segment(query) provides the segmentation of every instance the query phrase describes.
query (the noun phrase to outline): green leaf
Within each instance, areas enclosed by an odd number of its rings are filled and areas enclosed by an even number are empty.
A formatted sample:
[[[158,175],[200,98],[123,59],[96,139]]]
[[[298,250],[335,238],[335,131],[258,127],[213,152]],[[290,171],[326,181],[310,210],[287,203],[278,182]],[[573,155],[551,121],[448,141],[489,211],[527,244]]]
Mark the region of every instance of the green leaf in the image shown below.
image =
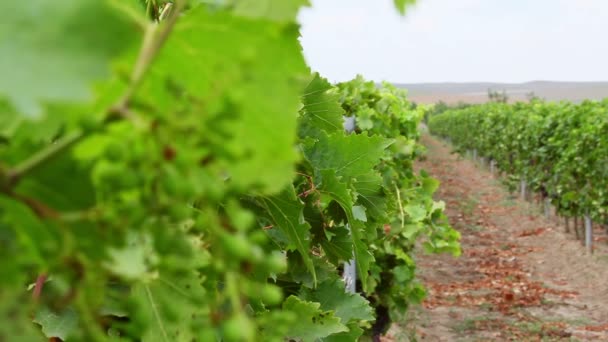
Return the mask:
[[[342,177],[345,182],[360,175],[368,174],[379,162],[384,153],[384,151],[393,141],[379,136],[355,135],[357,134],[347,135],[336,133],[328,136],[321,135],[319,141],[315,144],[311,146],[305,146],[304,152],[307,158],[316,170],[331,169],[335,170],[336,176]]]
[[[343,117],[344,111],[340,105],[338,94],[328,92],[333,88],[326,79],[320,77],[318,73],[315,73],[313,78],[304,91],[302,98],[303,106],[298,123],[299,134],[301,138],[310,137],[318,138],[322,130],[329,134],[343,131]]]
[[[357,176],[356,180],[353,185],[356,191],[357,199],[359,202],[365,206],[367,215],[374,218],[379,221],[384,221],[385,219],[387,209],[386,204],[386,196],[384,195],[382,190],[383,186],[383,179],[378,173],[373,172],[363,175]]]
[[[95,205],[96,200],[95,195],[95,190],[90,175],[91,165],[83,164],[76,160],[69,152],[61,155],[31,172],[29,176],[21,181],[17,187],[17,191],[22,194],[42,202],[54,209],[60,211],[72,211],[85,210]],[[66,175],[70,175],[70,182],[71,186],[67,187],[60,181]]]
[[[108,251],[111,261],[106,264],[106,267],[114,274],[122,277],[127,280],[137,280],[145,278],[149,271],[150,264],[157,256],[153,255],[154,250],[152,244],[151,237],[147,235],[137,235],[133,233],[128,236],[126,245],[121,248],[112,248]]]
[[[367,222],[366,209],[365,207],[361,206],[353,206],[352,209],[353,217],[358,220],[363,222]]]
[[[133,315],[134,321],[145,322],[149,324],[142,337],[142,341],[158,341],[169,342],[192,341],[197,334],[192,328],[192,318],[205,313],[205,292],[198,275],[194,270],[188,273],[171,275],[162,274],[155,280],[141,282],[135,285],[133,291],[133,297],[138,303],[138,311]]]
[[[419,222],[424,220],[427,216],[427,212],[425,208],[420,204],[408,204],[403,208],[409,217],[411,221],[415,222]]]
[[[421,232],[425,229],[424,228],[420,223],[414,223],[410,224],[406,224],[403,228],[403,230],[402,235],[407,239],[411,241],[414,241],[415,239],[419,234]]]
[[[340,182],[334,170],[321,170],[321,180],[317,187],[320,192],[328,195],[339,204],[346,214],[350,228],[354,253],[358,274],[365,289],[370,264],[374,259],[368,248],[364,235],[364,226],[361,221],[355,219],[353,212],[353,203],[352,196],[345,183]]]
[[[110,62],[131,47],[139,35],[133,24],[128,21],[125,15],[102,0],[60,1],[33,0],[24,2],[0,1],[0,13],[9,13],[0,24],[0,53],[3,57],[0,63],[0,94],[11,100],[20,113],[39,114],[41,101],[86,101],[91,99],[90,88],[93,82],[106,78],[110,75],[109,68]]]
[[[334,312],[321,309],[321,304],[303,300],[295,296],[289,296],[283,304],[283,310],[291,311],[297,315],[296,324],[291,325],[286,337],[290,339],[302,340],[303,342],[314,341],[328,336],[337,333],[348,331],[347,327],[341,323],[339,317],[335,317]]]
[[[346,342],[359,341],[364,332],[364,330],[360,327],[354,323],[348,325],[349,332],[343,332],[331,335],[322,340],[325,342]]]
[[[402,283],[406,283],[412,280],[414,276],[413,269],[410,267],[403,265],[402,266],[398,266],[393,269],[393,272],[395,276],[396,281]]]
[[[343,281],[339,280],[332,280],[321,283],[316,289],[308,289],[304,288],[300,295],[303,300],[320,303],[323,310],[331,310],[335,311],[335,315],[341,319],[341,323],[346,324],[359,321],[372,321],[375,319],[372,308],[367,300],[358,294],[353,294],[345,292],[345,285]]]
[[[327,256],[327,257],[333,264],[338,265],[342,262],[352,259],[353,255],[353,246],[352,239],[348,230],[344,227],[338,227],[330,229],[330,231],[333,235],[330,240],[324,239],[321,241],[321,245]]]
[[[50,255],[53,255],[58,252],[59,244],[56,227],[50,222],[42,222],[32,211],[29,207],[10,198],[0,195],[0,224],[7,224],[10,230],[14,232],[18,244],[22,249],[23,255],[28,257],[30,262],[40,265],[44,265]]]
[[[312,288],[316,287],[318,282],[322,282],[330,279],[334,279],[337,275],[337,267],[329,262],[324,258],[317,257],[313,256],[312,260],[314,265],[316,278],[314,280],[312,274],[304,264],[299,253],[297,254],[292,252],[288,253],[289,275],[291,281],[298,283],[305,287]]]
[[[310,254],[310,225],[304,221],[303,214],[304,206],[297,197],[293,186],[288,186],[283,192],[275,196],[261,197],[257,200],[258,205],[265,209],[266,213],[273,224],[273,226],[277,228],[289,238],[291,248],[297,249],[301,256],[307,268],[311,273],[316,284],[316,276],[315,269]]]
[[[428,177],[423,177],[422,180],[422,188],[425,193],[429,196],[432,196],[434,193],[439,187],[440,183],[438,180]]]
[[[5,100],[0,100],[0,146],[4,143],[9,141],[24,121],[23,117],[14,111],[14,110]]]
[[[301,7],[310,5],[309,4],[308,0],[238,0],[234,8],[234,14],[256,18],[265,18],[277,21],[286,22],[295,22],[298,11]]]
[[[210,13],[202,5],[187,12],[180,18],[167,42],[155,61],[149,75],[137,95],[138,101],[156,110],[156,115],[169,122],[177,120],[188,129],[206,133],[195,136],[188,135],[183,137],[193,149],[203,146],[211,152],[207,157],[206,169],[214,172],[217,179],[229,179],[227,185],[239,190],[253,187],[261,193],[277,193],[291,182],[298,154],[295,148],[297,115],[300,104],[300,95],[305,86],[308,71],[297,40],[298,31],[295,26],[234,16],[222,11]]]
[[[71,334],[75,331],[78,325],[78,314],[72,309],[68,309],[58,314],[53,312],[44,306],[37,312],[33,321],[42,327],[42,331],[47,338],[52,338],[54,337],[59,338],[64,341],[68,339]]]

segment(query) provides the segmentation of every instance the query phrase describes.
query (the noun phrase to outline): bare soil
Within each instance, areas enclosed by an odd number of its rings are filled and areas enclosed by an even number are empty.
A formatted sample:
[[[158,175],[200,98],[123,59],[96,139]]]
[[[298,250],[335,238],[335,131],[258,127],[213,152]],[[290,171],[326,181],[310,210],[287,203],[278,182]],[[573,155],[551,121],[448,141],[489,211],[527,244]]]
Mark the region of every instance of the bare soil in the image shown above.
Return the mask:
[[[422,138],[428,149],[427,159],[417,163],[417,168],[426,170],[442,183],[435,199],[445,201],[450,222],[462,235],[462,255],[457,258],[446,255],[416,255],[419,274],[428,291],[428,296],[422,304],[412,308],[404,320],[392,328],[384,341],[608,341],[608,247],[605,234],[600,226],[595,229],[596,243],[593,255],[588,255],[573,233],[565,233],[562,219],[555,217],[545,218],[536,204],[518,200],[516,195],[508,192],[499,179],[482,166],[452,153],[449,146],[428,135]]]

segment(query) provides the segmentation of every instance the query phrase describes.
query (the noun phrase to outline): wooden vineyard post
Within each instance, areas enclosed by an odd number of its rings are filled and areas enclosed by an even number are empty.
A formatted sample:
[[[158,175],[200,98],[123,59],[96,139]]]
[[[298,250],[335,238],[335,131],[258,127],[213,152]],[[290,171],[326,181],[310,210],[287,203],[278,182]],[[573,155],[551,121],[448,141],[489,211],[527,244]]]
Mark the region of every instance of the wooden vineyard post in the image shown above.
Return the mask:
[[[522,200],[525,201],[526,199],[526,185],[527,187],[526,181],[525,179],[521,179],[520,184],[520,190],[521,194],[520,195]]]

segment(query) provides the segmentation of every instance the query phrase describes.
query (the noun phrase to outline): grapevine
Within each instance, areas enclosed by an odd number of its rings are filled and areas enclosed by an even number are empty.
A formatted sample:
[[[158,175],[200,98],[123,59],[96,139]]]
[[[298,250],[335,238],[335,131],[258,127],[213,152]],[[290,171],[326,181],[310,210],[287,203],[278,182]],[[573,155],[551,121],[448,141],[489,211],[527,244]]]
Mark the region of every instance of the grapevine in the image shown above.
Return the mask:
[[[419,241],[427,251],[459,254],[458,233],[448,226],[443,204],[431,198],[439,183],[424,173],[414,174],[411,163],[421,154],[417,128],[426,110],[412,107],[403,92],[386,83],[379,87],[360,78],[334,86],[308,69],[302,54],[294,17],[306,1],[231,1],[211,4],[197,1],[102,1],[54,2],[38,0],[21,4],[3,3],[0,8],[11,14],[0,30],[15,39],[1,45],[9,62],[0,62],[0,119],[0,318],[0,341],[36,341],[45,338],[66,341],[344,341],[384,333],[390,320],[424,297],[424,289],[416,279],[412,254]],[[354,258],[359,276],[356,293],[347,293],[341,278],[343,263]],[[356,131],[348,135],[343,128],[344,115],[355,117]],[[412,1],[395,1],[401,11]]]
[[[608,147],[605,137],[608,132],[608,123],[606,113],[608,109],[606,101],[585,101],[579,104],[566,102],[552,103],[535,100],[530,103],[502,104],[492,103],[473,106],[459,110],[454,110],[432,117],[429,127],[434,134],[449,138],[460,151],[476,149],[480,155],[496,162],[498,169],[508,175],[507,182],[514,190],[516,182],[525,182],[531,190],[538,193],[542,199],[548,200],[557,210],[558,214],[567,218],[587,216],[597,223],[603,224],[607,222],[608,197],[606,191],[608,175],[606,167]]]

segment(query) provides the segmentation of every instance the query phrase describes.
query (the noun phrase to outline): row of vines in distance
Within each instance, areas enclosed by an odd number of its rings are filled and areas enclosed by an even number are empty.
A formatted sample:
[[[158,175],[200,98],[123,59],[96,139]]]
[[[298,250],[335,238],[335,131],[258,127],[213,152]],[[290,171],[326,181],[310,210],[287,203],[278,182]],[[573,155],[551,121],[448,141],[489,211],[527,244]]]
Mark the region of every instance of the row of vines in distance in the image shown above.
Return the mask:
[[[509,175],[509,182],[512,187],[518,182],[524,181],[528,188],[540,194],[543,199],[548,199],[561,216],[579,218],[585,216],[598,223],[605,224],[608,220],[608,108],[608,101],[587,101],[577,104],[567,102],[553,103],[534,100],[530,103],[520,103],[512,104],[490,103],[445,112],[430,119],[429,126],[432,133],[449,139],[460,151],[475,150],[482,156],[494,161],[499,169]]]
[[[198,1],[53,1],[38,0],[25,2],[0,2],[0,12],[9,14],[3,21],[0,33],[11,41],[0,43],[4,55],[0,65],[0,210],[0,341],[39,341],[45,337],[55,341],[350,341],[384,332],[394,316],[422,298],[425,290],[416,280],[412,252],[419,237],[426,251],[459,253],[458,233],[450,228],[443,213],[443,203],[431,199],[439,183],[425,174],[414,175],[411,162],[421,153],[417,128],[425,109],[414,109],[404,92],[387,84],[380,87],[361,78],[333,86],[306,66],[299,43],[295,16],[306,0],[202,2]],[[340,277],[344,263],[354,258],[358,275],[357,293],[348,293]],[[343,129],[343,116],[356,117],[355,131],[348,135]],[[395,1],[401,12],[409,1]]]

